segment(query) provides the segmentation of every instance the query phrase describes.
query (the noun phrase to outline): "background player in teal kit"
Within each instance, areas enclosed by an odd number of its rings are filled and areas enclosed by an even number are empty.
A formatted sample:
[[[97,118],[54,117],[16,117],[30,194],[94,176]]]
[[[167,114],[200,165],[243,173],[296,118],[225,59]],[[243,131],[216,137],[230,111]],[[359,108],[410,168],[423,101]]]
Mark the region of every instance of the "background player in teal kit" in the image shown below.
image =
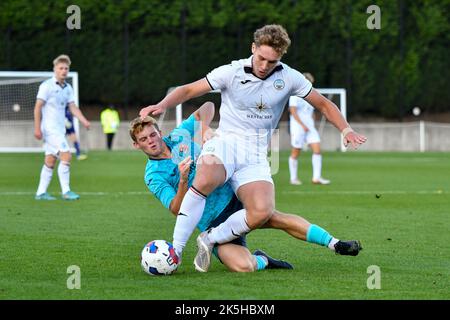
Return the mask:
[[[151,117],[137,118],[131,122],[130,133],[134,147],[143,151],[149,158],[145,172],[145,182],[152,193],[176,216],[182,201],[195,176],[195,163],[200,151],[200,143],[211,136],[209,125],[214,115],[214,107],[212,103],[206,103],[166,137],[162,137],[155,120]],[[286,214],[276,211],[273,217],[262,227],[280,229],[299,239],[327,246],[337,253],[344,255],[357,255],[361,247],[355,246],[356,241],[340,241],[334,238],[321,228],[296,215]],[[233,271],[247,272],[267,268],[293,268],[286,262],[273,259],[260,250],[255,251],[253,255],[247,250],[244,236],[232,241],[215,247],[215,253],[228,268]],[[203,231],[218,225],[225,220],[235,211],[242,209],[242,204],[236,197],[230,185],[226,183],[208,196],[204,213],[197,226],[199,230]]]

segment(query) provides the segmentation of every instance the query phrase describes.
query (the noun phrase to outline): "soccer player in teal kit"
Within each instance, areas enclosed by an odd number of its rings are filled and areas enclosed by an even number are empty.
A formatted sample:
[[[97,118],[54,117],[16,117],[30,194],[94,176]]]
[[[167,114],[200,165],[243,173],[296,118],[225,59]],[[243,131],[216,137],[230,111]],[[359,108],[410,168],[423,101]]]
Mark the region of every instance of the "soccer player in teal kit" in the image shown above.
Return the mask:
[[[149,158],[145,172],[145,182],[152,193],[176,216],[182,201],[195,176],[195,164],[200,151],[199,144],[209,136],[211,131],[208,126],[214,115],[214,107],[212,103],[207,102],[167,136],[163,137],[154,119],[150,117],[138,118],[132,121],[130,128],[130,135],[133,140],[134,147],[143,151]],[[213,252],[228,269],[239,272],[249,272],[269,268],[281,268],[289,269],[293,268],[289,263],[271,258],[262,251],[257,249],[252,255],[246,246],[245,235],[226,243],[216,245]],[[274,215],[263,227],[280,229],[299,239],[325,246],[342,255],[356,255],[359,250],[355,251],[348,244],[334,238],[321,228],[296,215],[287,214],[276,211]],[[208,196],[203,215],[196,227],[203,232],[224,222],[234,211],[242,209],[242,204],[236,197],[230,185],[226,183]],[[330,242],[334,243],[339,242],[338,248],[329,246]],[[193,141],[198,139],[199,145]]]

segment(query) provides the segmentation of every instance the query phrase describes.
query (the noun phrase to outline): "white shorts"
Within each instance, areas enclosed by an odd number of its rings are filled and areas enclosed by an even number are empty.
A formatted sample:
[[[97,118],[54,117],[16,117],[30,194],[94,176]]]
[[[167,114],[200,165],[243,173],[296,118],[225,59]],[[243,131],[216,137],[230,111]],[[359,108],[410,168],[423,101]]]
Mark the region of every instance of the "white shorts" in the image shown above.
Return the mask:
[[[270,167],[267,158],[267,146],[262,145],[260,146],[251,142],[252,139],[246,140],[237,138],[232,135],[224,135],[215,137],[205,143],[202,150],[200,157],[204,155],[213,155],[217,157],[224,166],[226,171],[226,181],[230,180],[230,183],[235,193],[236,193],[239,187],[250,182],[261,181],[267,181],[273,184]]]
[[[295,148],[302,149],[304,144],[320,143],[320,137],[316,129],[313,124],[305,124],[309,130],[306,133],[301,125],[296,122],[295,119],[291,119],[290,124],[291,145]]]
[[[54,134],[50,135],[44,136],[44,147],[45,155],[51,155],[58,156],[60,152],[70,152],[70,147],[64,135],[57,135]]]

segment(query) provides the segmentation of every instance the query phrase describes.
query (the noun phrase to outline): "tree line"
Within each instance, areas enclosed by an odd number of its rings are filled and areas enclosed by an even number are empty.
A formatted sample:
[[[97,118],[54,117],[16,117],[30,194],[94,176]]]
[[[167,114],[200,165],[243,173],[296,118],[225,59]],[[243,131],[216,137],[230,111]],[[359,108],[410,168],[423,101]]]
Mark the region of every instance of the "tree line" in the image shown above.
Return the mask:
[[[72,57],[72,70],[78,71],[80,78],[80,99],[83,104],[104,104],[113,103],[123,108],[134,108],[159,101],[170,87],[199,79],[216,67],[236,59],[248,58],[254,30],[265,24],[274,23],[284,25],[293,42],[282,61],[297,69],[313,73],[316,79],[315,87],[342,87],[348,90],[348,114],[353,115],[375,115],[393,118],[403,118],[415,105],[430,113],[450,110],[450,92],[448,84],[450,28],[449,19],[450,0],[380,0],[375,3],[380,9],[381,29],[369,29],[366,22],[371,15],[367,9],[374,1],[328,0],[166,0],[126,0],[79,1],[3,0],[0,4],[0,70],[37,71],[51,70],[53,58],[64,52]],[[75,3],[80,9],[81,29],[67,29],[66,22],[70,15],[66,8]]]

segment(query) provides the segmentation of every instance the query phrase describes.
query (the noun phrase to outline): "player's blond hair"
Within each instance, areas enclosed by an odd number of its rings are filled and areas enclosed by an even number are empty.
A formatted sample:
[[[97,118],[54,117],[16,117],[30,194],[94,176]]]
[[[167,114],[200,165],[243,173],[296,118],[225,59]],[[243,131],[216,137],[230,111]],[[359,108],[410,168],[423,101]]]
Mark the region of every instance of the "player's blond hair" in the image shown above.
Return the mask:
[[[304,72],[303,74],[307,80],[308,80],[312,83],[314,83],[314,79],[315,80],[312,74],[308,72]]]
[[[254,42],[257,47],[264,45],[270,46],[272,48],[279,54],[282,55],[286,53],[288,48],[291,43],[291,41],[287,32],[283,26],[274,24],[266,25],[261,28],[257,29],[254,33]]]
[[[60,55],[53,60],[53,65],[55,66],[60,63],[65,63],[69,66],[71,65],[71,61],[69,56],[64,54]]]
[[[136,135],[143,131],[146,126],[148,126],[153,125],[157,131],[160,131],[156,120],[150,116],[146,116],[143,120],[139,117],[136,118],[131,121],[129,131],[130,136],[134,142],[137,142]]]

